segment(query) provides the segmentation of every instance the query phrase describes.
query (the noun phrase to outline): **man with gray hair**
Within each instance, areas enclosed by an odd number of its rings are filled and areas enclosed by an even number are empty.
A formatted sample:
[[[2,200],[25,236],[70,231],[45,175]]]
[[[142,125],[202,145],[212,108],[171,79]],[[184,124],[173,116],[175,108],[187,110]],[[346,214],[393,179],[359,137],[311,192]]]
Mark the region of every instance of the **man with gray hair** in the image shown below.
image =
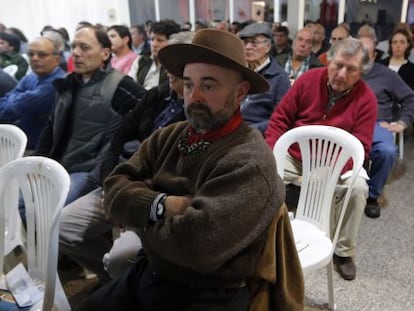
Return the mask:
[[[348,37],[332,47],[329,54],[330,62],[327,67],[310,70],[302,75],[288,92],[276,108],[270,120],[265,135],[266,141],[272,149],[281,135],[290,129],[301,126],[315,124],[332,126],[344,129],[358,138],[364,146],[366,159],[369,158],[377,112],[377,105],[375,95],[361,78],[362,74],[368,69],[369,65],[368,53],[359,40]],[[356,268],[352,257],[355,256],[356,240],[363,215],[368,195],[368,188],[365,175],[356,180],[344,218],[334,256],[334,261],[337,265],[338,271],[345,280],[353,280],[356,276]],[[286,163],[287,170],[290,174],[286,180],[293,181],[301,175],[300,153],[297,146],[291,148]],[[334,205],[340,205],[344,195],[337,193]],[[344,174],[337,183],[347,185],[348,179]],[[350,162],[346,170],[350,169],[352,164]]]
[[[29,46],[28,54],[32,71],[29,75],[25,76],[12,91],[8,92],[5,96],[0,99],[0,122],[12,123],[18,126],[25,132],[28,137],[28,150],[34,149],[38,140],[41,131],[46,124],[55,99],[55,90],[52,82],[58,78],[64,77],[65,73],[59,66],[60,55],[58,43],[52,39],[41,37],[32,41]]]

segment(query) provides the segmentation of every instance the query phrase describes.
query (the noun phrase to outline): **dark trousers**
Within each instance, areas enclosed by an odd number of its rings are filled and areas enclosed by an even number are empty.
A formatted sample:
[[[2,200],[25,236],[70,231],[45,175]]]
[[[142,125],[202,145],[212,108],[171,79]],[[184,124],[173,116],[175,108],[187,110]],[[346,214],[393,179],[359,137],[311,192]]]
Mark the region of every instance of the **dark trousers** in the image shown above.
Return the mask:
[[[139,255],[137,261],[127,272],[124,276],[109,283],[98,289],[94,292],[74,310],[80,311],[85,310],[85,311],[98,310],[102,311],[123,310],[148,311],[238,311],[247,310],[250,296],[247,287],[228,289],[202,289],[189,287],[160,278],[151,270],[145,257]]]

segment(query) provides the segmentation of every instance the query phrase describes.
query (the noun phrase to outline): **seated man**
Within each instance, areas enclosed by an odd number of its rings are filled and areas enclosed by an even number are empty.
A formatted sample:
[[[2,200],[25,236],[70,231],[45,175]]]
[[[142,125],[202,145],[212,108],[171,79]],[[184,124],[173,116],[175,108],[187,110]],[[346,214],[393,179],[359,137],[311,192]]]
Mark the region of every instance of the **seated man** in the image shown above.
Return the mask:
[[[241,104],[241,110],[244,121],[264,134],[269,119],[275,107],[290,87],[289,79],[287,73],[278,64],[273,57],[269,57],[269,53],[271,49],[271,41],[272,33],[270,27],[265,23],[252,23],[244,28],[238,35],[244,43],[245,55],[250,69],[254,70],[264,77],[269,84],[270,88],[268,92],[249,95],[245,98]]]
[[[125,163],[118,165],[104,183],[104,208],[114,223],[136,228],[143,245],[143,249],[130,269],[121,277],[95,291],[77,310],[247,310],[252,298],[246,283],[253,274],[257,261],[260,257],[272,219],[280,209],[284,199],[284,186],[276,172],[274,157],[259,133],[243,123],[239,107],[242,100],[248,93],[265,92],[269,86],[260,75],[246,68],[242,41],[230,32],[211,29],[197,31],[191,44],[180,44],[170,45],[160,50],[158,56],[167,71],[184,79],[184,96],[185,110],[188,122],[179,122],[157,131],[142,143],[137,153]],[[298,263],[295,259],[296,250],[289,265],[297,272]],[[292,300],[298,299],[298,290],[289,293]],[[290,281],[301,283],[300,277],[292,275]],[[286,296],[280,295],[278,299],[283,300]]]
[[[378,102],[378,109],[377,122],[375,127],[372,150],[370,154],[371,164],[369,172],[369,195],[365,212],[366,215],[371,218],[376,218],[380,216],[380,207],[378,203],[378,197],[383,193],[383,189],[395,163],[398,151],[394,141],[394,134],[402,132],[414,121],[414,93],[412,90],[396,72],[383,65],[376,62],[375,42],[372,38],[363,36],[360,39],[368,51],[370,58],[370,69],[368,73],[364,75],[363,80],[369,85],[376,95]]]
[[[376,98],[372,91],[361,79],[362,73],[368,69],[368,54],[359,40],[349,38],[341,41],[330,49],[330,62],[327,68],[313,69],[303,74],[295,83],[276,108],[270,120],[265,135],[266,141],[272,149],[280,136],[290,129],[298,126],[315,124],[335,126],[344,129],[357,137],[364,146],[366,159],[368,159],[371,148],[377,109]],[[357,235],[365,208],[368,189],[366,181],[362,176],[356,180],[349,203],[349,207],[346,211],[334,255],[334,260],[342,277],[347,280],[353,280],[356,276],[356,268],[352,258],[355,252]],[[286,169],[293,176],[301,175],[300,155],[298,147],[291,147],[289,152],[291,156],[286,163]],[[338,198],[336,204],[341,204],[341,197],[337,194]],[[347,184],[349,178],[338,182]]]
[[[0,32],[0,68],[4,68],[11,65],[17,65],[17,70],[14,76],[17,80],[22,79],[26,74],[29,66],[27,62],[20,53],[20,41],[18,37],[14,35],[4,32]]]
[[[172,20],[163,20],[153,24],[151,27],[150,37],[151,45],[151,55],[144,54],[137,57],[134,61],[128,74],[130,76],[139,84],[148,90],[166,81],[167,79],[166,73],[158,60],[157,54],[159,50],[167,45],[169,39],[172,34],[180,32],[180,26]]]
[[[280,66],[285,70],[289,77],[291,84],[302,74],[310,69],[323,66],[317,57],[313,55],[312,51],[313,39],[313,35],[312,31],[308,28],[301,28],[296,34],[293,40],[292,45],[292,49],[290,54],[281,54],[276,56],[276,59]]]
[[[96,188],[98,185],[89,179],[88,175],[102,159],[109,146],[113,133],[121,121],[121,116],[133,108],[146,91],[128,77],[119,72],[108,67],[111,56],[111,43],[106,32],[91,26],[85,26],[76,31],[72,44],[72,53],[74,61],[75,71],[64,78],[53,81],[57,92],[57,98],[52,112],[47,124],[40,137],[35,154],[50,157],[61,163],[70,174],[71,178],[71,185],[66,204]]]
[[[111,48],[113,55],[111,59],[111,67],[117,69],[126,75],[130,71],[132,64],[137,57],[137,54],[134,53],[132,49],[132,40],[129,28],[123,25],[114,25],[109,27],[107,31],[109,39],[111,40]]]
[[[114,134],[109,148],[101,165],[95,173],[94,179],[101,186],[103,180],[113,169],[118,163],[120,156],[124,154],[124,145],[131,140],[136,140],[140,143],[156,130],[168,125],[185,119],[183,103],[183,80],[168,74],[168,81],[148,91],[142,100],[130,111],[126,115],[119,127]],[[113,225],[109,223],[103,213],[100,205],[102,189],[99,187],[66,207],[62,213],[60,224],[60,251],[86,269],[95,273],[101,281],[107,280],[108,276],[102,263],[103,256],[110,250],[112,243],[107,237],[111,235]],[[122,256],[123,261],[117,259],[113,260],[119,268],[115,267],[107,260],[105,268],[112,278],[115,274],[114,270],[118,271],[127,265],[130,255]],[[186,32],[182,32],[171,35],[169,43],[190,43],[194,33]],[[134,244],[124,247],[135,256],[139,248]]]
[[[34,40],[30,43],[28,53],[32,72],[19,81],[17,86],[0,100],[0,122],[12,123],[20,127],[26,133],[28,140],[27,149],[32,150],[36,147],[41,131],[46,125],[55,100],[55,90],[52,82],[59,78],[64,78],[65,72],[59,67],[60,55],[57,43],[45,37],[41,37]]]

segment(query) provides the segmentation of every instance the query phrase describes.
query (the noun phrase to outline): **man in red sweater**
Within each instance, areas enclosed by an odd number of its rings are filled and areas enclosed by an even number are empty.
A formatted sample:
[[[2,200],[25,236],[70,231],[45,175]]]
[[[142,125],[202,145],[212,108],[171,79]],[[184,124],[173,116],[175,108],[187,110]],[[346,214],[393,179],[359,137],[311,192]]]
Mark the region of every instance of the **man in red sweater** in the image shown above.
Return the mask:
[[[265,135],[266,141],[272,149],[280,136],[288,130],[299,126],[317,124],[333,126],[341,128],[356,136],[363,144],[367,160],[371,149],[373,133],[377,114],[377,108],[376,97],[370,89],[361,79],[361,75],[369,69],[369,61],[367,52],[359,40],[349,38],[343,40],[330,50],[330,62],[328,67],[313,69],[303,74],[286,94],[274,111],[269,122]],[[349,202],[350,206],[346,212],[334,256],[334,260],[342,277],[347,280],[353,280],[356,275],[356,268],[352,257],[354,256],[357,236],[364,211],[368,194],[368,188],[365,177],[358,177]],[[301,175],[299,147],[292,146],[286,165],[287,170],[294,175]],[[338,183],[347,184],[347,179],[341,179]]]

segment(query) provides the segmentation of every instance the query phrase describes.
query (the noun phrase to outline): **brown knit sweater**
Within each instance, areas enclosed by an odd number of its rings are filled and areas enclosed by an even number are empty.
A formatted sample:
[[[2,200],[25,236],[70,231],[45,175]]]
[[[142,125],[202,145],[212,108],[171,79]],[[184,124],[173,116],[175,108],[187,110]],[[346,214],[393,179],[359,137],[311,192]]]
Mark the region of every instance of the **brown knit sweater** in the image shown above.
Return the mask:
[[[104,200],[106,208],[114,218],[120,220],[126,225],[137,228],[152,269],[166,279],[196,287],[230,287],[240,285],[252,274],[265,241],[268,229],[275,213],[284,201],[284,185],[277,174],[273,155],[260,133],[243,124],[234,132],[208,145],[201,153],[184,155],[177,147],[187,128],[188,122],[180,122],[155,132],[150,138],[142,143],[138,152],[127,162],[119,165],[104,182],[105,195]],[[179,215],[159,221],[153,226],[148,221],[150,203],[159,192],[181,196],[188,195],[193,197],[191,204],[183,215]]]

